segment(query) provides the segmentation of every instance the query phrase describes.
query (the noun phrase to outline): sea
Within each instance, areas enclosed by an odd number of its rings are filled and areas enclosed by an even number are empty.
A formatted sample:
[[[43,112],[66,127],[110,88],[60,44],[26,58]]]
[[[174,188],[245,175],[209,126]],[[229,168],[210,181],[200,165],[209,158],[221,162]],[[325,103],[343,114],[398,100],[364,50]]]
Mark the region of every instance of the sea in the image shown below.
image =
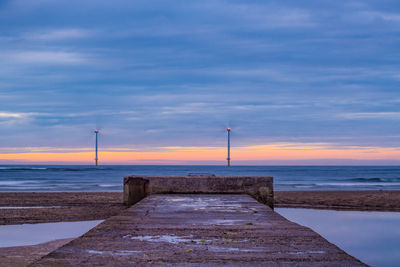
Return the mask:
[[[148,175],[167,176],[197,174],[213,174],[223,176],[274,176],[274,190],[280,191],[285,190],[400,190],[400,167],[394,166],[230,166],[186,166],[167,165],[118,165],[88,166],[81,165],[0,165],[0,192],[77,192],[81,191],[104,192],[122,191],[123,176],[132,175]]]

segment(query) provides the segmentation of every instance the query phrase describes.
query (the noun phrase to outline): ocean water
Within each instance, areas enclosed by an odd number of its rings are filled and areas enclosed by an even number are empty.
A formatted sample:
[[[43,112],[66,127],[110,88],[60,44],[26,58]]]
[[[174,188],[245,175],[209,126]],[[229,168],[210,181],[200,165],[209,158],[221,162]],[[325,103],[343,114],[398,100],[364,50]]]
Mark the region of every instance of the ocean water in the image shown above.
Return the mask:
[[[118,165],[114,166],[108,165],[101,166],[63,165],[58,166],[54,165],[0,165],[0,192],[53,192],[76,191],[122,191],[123,176],[134,175],[186,175],[190,173],[208,173],[218,175],[230,175],[234,176],[255,175],[274,176],[274,190],[396,190],[400,190],[400,167],[370,166],[245,166],[166,166],[162,165],[156,166],[145,165],[141,166],[137,165],[125,166]]]

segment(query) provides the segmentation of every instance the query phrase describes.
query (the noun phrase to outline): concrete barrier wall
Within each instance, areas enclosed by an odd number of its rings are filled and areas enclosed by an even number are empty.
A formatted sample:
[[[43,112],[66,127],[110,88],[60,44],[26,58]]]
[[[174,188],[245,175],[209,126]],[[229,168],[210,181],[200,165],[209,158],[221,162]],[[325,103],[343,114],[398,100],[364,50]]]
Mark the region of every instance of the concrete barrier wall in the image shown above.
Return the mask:
[[[132,205],[144,198],[145,196],[153,194],[171,194],[176,193],[187,194],[200,193],[205,194],[209,193],[218,194],[249,194],[260,202],[273,208],[273,177],[265,176],[243,176],[239,177],[231,176],[212,176],[130,176],[124,177],[124,203],[127,205]]]

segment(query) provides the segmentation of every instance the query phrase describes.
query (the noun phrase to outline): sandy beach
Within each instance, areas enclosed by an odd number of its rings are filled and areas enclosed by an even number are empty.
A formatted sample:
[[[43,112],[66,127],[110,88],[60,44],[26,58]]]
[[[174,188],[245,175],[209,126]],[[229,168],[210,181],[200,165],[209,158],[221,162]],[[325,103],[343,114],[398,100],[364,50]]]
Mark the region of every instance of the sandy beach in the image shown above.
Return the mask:
[[[122,192],[78,192],[74,193],[0,193],[0,225],[70,221],[97,220],[105,219],[118,213],[127,207],[122,204]],[[391,211],[400,211],[400,191],[275,191],[275,207],[306,208],[327,209],[350,210]]]
[[[101,220],[117,214],[126,208],[122,203],[122,192],[79,192],[77,193],[0,193],[0,225],[70,221]],[[322,209],[351,210],[386,211],[400,211],[400,191],[275,191],[275,207],[305,208]],[[32,246],[0,248],[1,266],[23,266],[47,254],[56,248],[65,244],[69,239],[63,239]]]
[[[31,223],[41,223],[50,222],[73,221],[96,220],[104,219],[117,214],[127,207],[122,204],[122,193],[118,192],[82,192],[74,193],[70,193],[0,193],[0,225]],[[39,207],[40,208],[30,208],[28,207]],[[12,207],[7,210],[6,207]]]
[[[400,191],[396,190],[391,191],[377,190],[366,191],[274,191],[275,207],[298,208],[328,209],[341,210],[377,211],[400,211]]]

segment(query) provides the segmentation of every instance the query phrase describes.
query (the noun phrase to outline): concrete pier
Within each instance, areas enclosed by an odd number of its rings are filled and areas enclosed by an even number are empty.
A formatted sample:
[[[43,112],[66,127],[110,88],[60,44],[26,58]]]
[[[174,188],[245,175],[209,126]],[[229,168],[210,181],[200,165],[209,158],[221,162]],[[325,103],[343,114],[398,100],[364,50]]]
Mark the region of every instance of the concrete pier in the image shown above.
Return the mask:
[[[366,266],[311,230],[291,222],[276,213],[269,207],[258,202],[253,198],[244,194],[152,194],[116,216],[110,218],[81,237],[54,251],[30,266],[146,266],[150,265],[171,266]]]

